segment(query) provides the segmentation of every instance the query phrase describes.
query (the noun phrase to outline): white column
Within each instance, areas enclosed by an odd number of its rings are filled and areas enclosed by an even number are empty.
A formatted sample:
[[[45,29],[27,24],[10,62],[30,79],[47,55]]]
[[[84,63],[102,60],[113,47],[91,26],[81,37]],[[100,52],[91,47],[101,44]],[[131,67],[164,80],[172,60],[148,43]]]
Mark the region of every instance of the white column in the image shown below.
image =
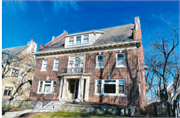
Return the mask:
[[[86,80],[86,84],[85,93],[85,101],[88,101],[89,99],[89,79],[90,81],[89,76]]]
[[[59,96],[59,100],[61,97],[62,91],[62,87],[63,83],[62,85],[63,79],[63,77],[61,77],[60,85]]]
[[[78,99],[82,100],[81,99],[82,97],[81,94],[81,89],[82,91],[81,86],[81,78],[80,76],[79,80],[78,93]]]
[[[64,79],[63,92],[62,98],[66,98],[66,79]]]

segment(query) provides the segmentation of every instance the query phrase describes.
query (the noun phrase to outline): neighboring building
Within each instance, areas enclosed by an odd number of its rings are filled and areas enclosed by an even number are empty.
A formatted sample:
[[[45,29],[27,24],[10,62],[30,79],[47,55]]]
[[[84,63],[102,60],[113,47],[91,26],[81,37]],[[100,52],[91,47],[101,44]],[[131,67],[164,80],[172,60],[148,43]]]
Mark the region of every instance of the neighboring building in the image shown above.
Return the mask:
[[[33,78],[34,69],[33,65],[35,65],[36,59],[34,55],[31,53],[36,52],[37,46],[37,44],[31,38],[31,41],[25,46],[16,47],[4,49],[2,51],[2,100],[6,100],[10,98],[16,90],[20,83],[30,80]],[[30,89],[31,85],[28,83],[27,83],[23,85],[16,94],[14,100],[27,100],[29,99]]]
[[[135,17],[135,23],[126,25],[91,31],[68,34],[64,31],[60,36],[56,37],[53,36],[51,41],[45,45],[40,44],[38,52],[34,53],[37,57],[35,71],[30,97],[39,100],[45,100],[78,99],[82,101],[98,102],[116,104],[127,106],[131,105],[136,106],[140,106],[142,107],[146,105],[146,90],[144,63],[144,59],[142,42],[140,22],[139,17]]]

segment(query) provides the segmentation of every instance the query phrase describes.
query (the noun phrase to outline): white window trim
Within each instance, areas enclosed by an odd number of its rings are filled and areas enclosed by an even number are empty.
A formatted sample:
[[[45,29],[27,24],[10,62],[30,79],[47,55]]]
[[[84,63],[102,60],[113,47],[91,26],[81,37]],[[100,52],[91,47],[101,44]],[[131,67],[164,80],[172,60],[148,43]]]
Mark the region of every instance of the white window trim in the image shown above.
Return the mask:
[[[104,55],[96,55],[96,69],[104,68]],[[103,56],[103,67],[98,67],[97,64],[98,60],[98,56]]]
[[[125,79],[111,79],[116,81],[114,82],[109,82],[107,83],[112,83],[116,84],[116,93],[104,93],[104,86],[105,82],[103,81],[108,80],[110,79],[107,79],[103,80],[101,79],[95,79],[95,94],[93,95],[98,96],[120,96],[125,97],[128,95],[125,95]],[[119,91],[119,80],[124,80],[124,94],[120,94],[118,93]],[[102,82],[101,83],[101,93],[97,93],[96,90],[97,92],[97,80],[101,80]]]
[[[41,81],[39,81],[37,92],[36,94],[54,94],[56,92],[53,92],[53,87],[54,81],[55,81],[57,80],[52,80],[51,83],[45,83],[45,81],[42,81],[43,82],[42,89],[42,90],[40,93],[39,91],[40,83]],[[45,90],[44,89],[44,88],[46,84],[50,84],[51,86],[50,92],[45,92],[41,92]],[[56,84],[57,86],[57,81]],[[49,79],[49,81],[50,81],[50,80]]]
[[[84,34],[83,36],[83,40],[82,44],[88,44],[89,42],[89,34]],[[88,42],[84,42],[84,35],[88,35]]]
[[[141,87],[139,82],[139,92],[141,92]]]
[[[76,42],[75,44],[78,45],[82,44],[82,39],[82,35],[78,35],[74,37],[76,37],[75,43]],[[81,38],[80,37],[80,42],[81,43],[77,44],[77,37],[80,36]]]
[[[125,64],[125,53],[116,53],[116,68],[121,68],[126,67]],[[124,54],[124,65],[117,65],[117,62],[118,54]]]
[[[48,62],[49,61],[46,59],[44,59],[42,64],[41,71],[46,71],[47,70],[47,66],[46,65],[46,70],[43,70],[44,60],[47,60],[47,64]]]
[[[59,62],[58,65],[58,69],[55,69],[55,60],[57,60],[61,61],[57,58],[55,59],[54,58],[53,70],[51,71],[58,71],[59,69]]]
[[[10,77],[14,77],[18,78],[19,77],[20,69],[17,67],[13,67],[11,68]],[[18,76],[16,77],[17,76],[12,76],[12,70],[14,69],[18,70]]]
[[[73,44],[69,44],[70,38],[69,36],[68,45],[71,46],[75,45],[76,41],[75,43],[76,39],[75,41],[75,36],[70,36],[73,37]]]

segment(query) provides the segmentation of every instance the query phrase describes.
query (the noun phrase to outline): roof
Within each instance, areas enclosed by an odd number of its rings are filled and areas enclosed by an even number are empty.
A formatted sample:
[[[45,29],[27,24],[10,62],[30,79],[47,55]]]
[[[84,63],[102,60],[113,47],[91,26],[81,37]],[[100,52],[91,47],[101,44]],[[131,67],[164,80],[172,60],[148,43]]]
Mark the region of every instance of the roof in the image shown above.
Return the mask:
[[[119,26],[109,28],[101,29],[98,30],[100,31],[104,31],[104,35],[103,33],[92,45],[87,45],[89,46],[86,45],[85,47],[92,46],[102,45],[118,43],[128,42],[132,42],[134,41],[133,38],[132,33],[133,35],[134,24],[129,24],[125,25]],[[54,51],[52,50],[66,49],[64,48],[65,42],[65,37],[62,38],[56,42],[51,45],[40,51],[38,52]],[[77,48],[81,48],[84,46],[78,46],[80,47],[75,47]]]
[[[7,54],[8,56],[3,58],[2,63],[3,64],[12,59],[21,52],[29,46],[19,46],[21,47],[16,47],[10,48],[2,49],[2,54]]]

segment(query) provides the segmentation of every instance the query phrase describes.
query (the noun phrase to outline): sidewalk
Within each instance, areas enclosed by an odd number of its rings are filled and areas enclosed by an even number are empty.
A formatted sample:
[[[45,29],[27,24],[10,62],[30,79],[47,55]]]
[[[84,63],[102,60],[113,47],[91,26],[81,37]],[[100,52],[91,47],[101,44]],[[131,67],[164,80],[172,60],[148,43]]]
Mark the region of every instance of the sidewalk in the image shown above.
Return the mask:
[[[13,118],[21,115],[26,113],[37,112],[55,112],[58,110],[49,110],[35,109],[27,109],[27,110],[12,112],[6,112],[5,115],[2,115],[2,118]]]

